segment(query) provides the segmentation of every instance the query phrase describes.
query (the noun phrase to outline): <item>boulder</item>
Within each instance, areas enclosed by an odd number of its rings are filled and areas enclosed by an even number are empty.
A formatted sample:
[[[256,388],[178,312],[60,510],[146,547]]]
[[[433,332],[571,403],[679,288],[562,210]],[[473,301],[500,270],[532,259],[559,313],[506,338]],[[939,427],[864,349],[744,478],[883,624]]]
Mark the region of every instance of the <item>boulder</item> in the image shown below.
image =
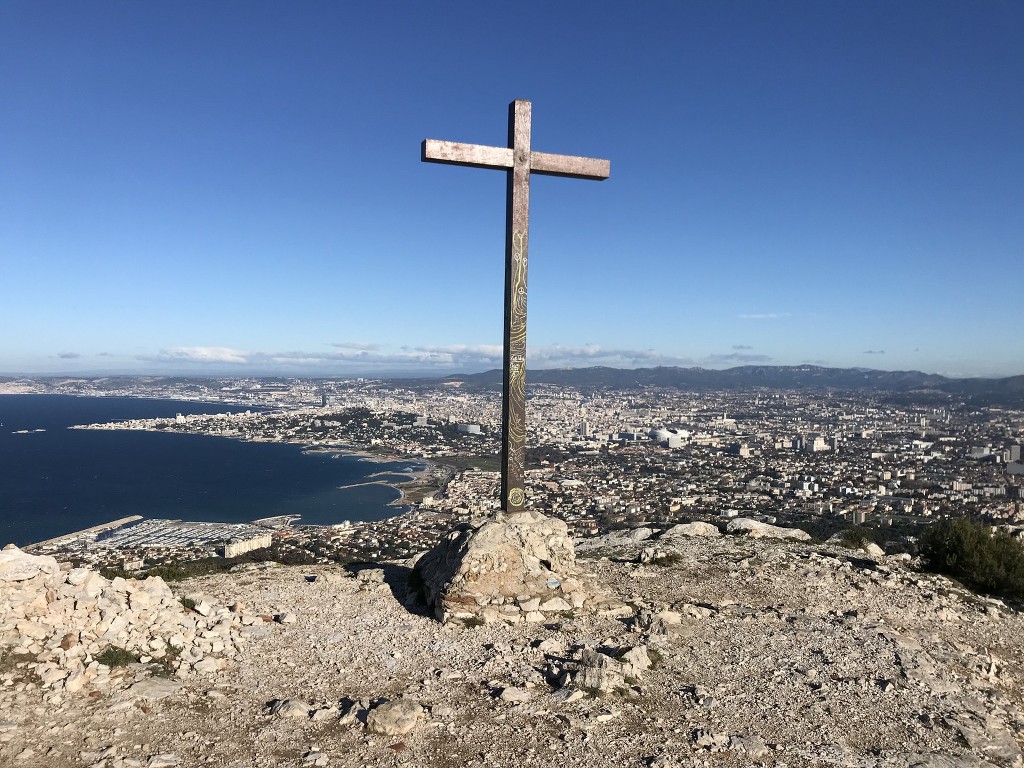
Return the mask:
[[[577,661],[577,670],[574,680],[576,686],[581,689],[604,693],[614,691],[625,686],[623,665],[609,656],[590,648],[585,648],[581,653]]]
[[[864,542],[862,548],[866,553],[876,558],[880,558],[885,556],[885,550],[877,544],[873,542]]]
[[[273,700],[268,704],[267,711],[269,714],[284,718],[308,719],[310,716],[310,706],[301,701],[293,699]]]
[[[550,610],[566,610],[573,607],[562,598],[563,581],[574,593],[583,588],[579,581],[571,578],[577,572],[573,545],[564,522],[532,511],[499,514],[476,526],[466,524],[455,528],[417,562],[416,568],[422,579],[424,596],[440,621],[463,620],[480,617],[484,608],[490,604],[517,605],[525,614],[534,614],[542,604],[551,604]]]
[[[712,524],[704,522],[690,522],[692,523],[679,524],[675,525],[663,532],[661,538],[671,538],[680,536],[697,537],[716,537],[721,536],[721,532],[718,527]]]
[[[400,699],[392,701],[387,701],[372,709],[367,716],[367,728],[371,733],[390,736],[403,736],[411,732],[417,725],[422,717],[423,710],[421,705],[409,699]]]
[[[0,551],[0,582],[24,581],[33,578],[41,573],[45,575],[54,575],[59,573],[60,569],[56,559],[51,556],[37,556],[26,553],[14,546]]]

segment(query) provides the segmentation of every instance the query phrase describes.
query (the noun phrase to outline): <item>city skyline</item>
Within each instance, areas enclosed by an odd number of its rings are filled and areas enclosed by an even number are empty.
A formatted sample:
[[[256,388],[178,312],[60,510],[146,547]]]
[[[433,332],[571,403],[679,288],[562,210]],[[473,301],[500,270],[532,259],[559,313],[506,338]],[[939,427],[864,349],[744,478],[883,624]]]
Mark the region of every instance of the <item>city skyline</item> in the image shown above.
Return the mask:
[[[492,369],[501,366],[504,176],[420,164],[418,143],[426,137],[501,146],[509,101],[532,100],[534,150],[610,158],[611,178],[600,185],[532,182],[529,367],[814,365],[922,371],[956,377],[1024,374],[1021,315],[1024,179],[1024,54],[1015,41],[1024,10],[1016,3],[772,4],[653,3],[633,10],[608,3],[526,5],[527,34],[496,9],[456,2],[443,15],[428,7],[358,4],[287,7],[266,3],[158,6],[10,3],[0,9],[0,250],[4,281],[0,374],[431,375]]]

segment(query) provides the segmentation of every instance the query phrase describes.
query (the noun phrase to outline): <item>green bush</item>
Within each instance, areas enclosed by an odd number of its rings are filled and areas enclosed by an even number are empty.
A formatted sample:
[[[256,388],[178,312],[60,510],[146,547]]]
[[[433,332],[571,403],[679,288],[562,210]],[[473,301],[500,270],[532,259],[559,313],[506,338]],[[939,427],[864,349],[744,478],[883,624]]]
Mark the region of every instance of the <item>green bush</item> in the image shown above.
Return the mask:
[[[926,529],[920,539],[919,550],[925,569],[954,577],[973,590],[1014,599],[1024,599],[1024,545],[1005,532],[992,533],[989,526],[963,518],[957,518],[936,523]]]
[[[94,657],[96,661],[111,668],[127,666],[139,662],[139,656],[123,648],[115,646],[109,646]]]
[[[858,549],[869,543],[878,543],[877,538],[877,532],[872,528],[862,525],[856,525],[841,532],[839,543],[843,546],[852,549]]]

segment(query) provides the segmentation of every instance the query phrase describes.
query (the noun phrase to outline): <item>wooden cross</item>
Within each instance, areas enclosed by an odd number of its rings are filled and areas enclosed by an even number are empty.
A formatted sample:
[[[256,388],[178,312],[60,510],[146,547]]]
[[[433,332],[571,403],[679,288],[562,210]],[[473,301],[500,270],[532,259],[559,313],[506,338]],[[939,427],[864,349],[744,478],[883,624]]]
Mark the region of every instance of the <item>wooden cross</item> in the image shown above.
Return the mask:
[[[427,139],[422,144],[421,161],[505,170],[507,174],[505,269],[501,490],[501,508],[507,512],[521,511],[525,502],[524,492],[526,336],[529,188],[531,173],[564,177],[602,180],[609,177],[611,163],[606,160],[531,151],[531,105],[529,101],[516,100],[509,105],[508,147],[494,147]]]

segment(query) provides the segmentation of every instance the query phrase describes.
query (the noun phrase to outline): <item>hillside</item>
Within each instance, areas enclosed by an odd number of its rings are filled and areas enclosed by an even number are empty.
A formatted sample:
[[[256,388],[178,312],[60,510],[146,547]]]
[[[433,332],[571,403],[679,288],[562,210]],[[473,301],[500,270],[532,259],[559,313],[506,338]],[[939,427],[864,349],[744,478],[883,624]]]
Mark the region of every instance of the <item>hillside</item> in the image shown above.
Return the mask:
[[[577,387],[586,390],[607,388],[622,389],[649,387],[674,388],[693,391],[728,391],[760,388],[786,390],[912,393],[923,395],[945,395],[967,398],[978,404],[1008,407],[1024,407],[1024,377],[955,379],[916,371],[884,371],[858,368],[842,369],[806,365],[802,366],[743,366],[720,370],[672,367],[625,369],[602,367],[528,370],[527,382]],[[487,372],[449,377],[464,382],[463,386],[480,389],[501,389],[501,371],[496,369]]]
[[[635,609],[629,618],[569,612],[552,624],[441,625],[408,592],[410,568],[398,563],[357,568],[260,566],[170,585],[175,593],[231,625],[228,660],[162,679],[142,665],[112,668],[106,681],[71,692],[40,689],[18,656],[6,652],[0,690],[0,764],[116,767],[299,765],[362,766],[618,766],[763,765],[950,766],[1021,765],[1024,619],[999,601],[978,598],[942,577],[922,574],[904,560],[822,545],[735,536],[663,539],[654,543],[666,565],[640,564],[635,559],[652,543],[619,536],[588,544],[579,565]],[[617,649],[643,647],[653,664],[602,695],[563,684],[586,654],[611,660]],[[380,698],[411,702],[408,734],[377,735],[362,722]],[[4,643],[29,625],[4,622]]]

